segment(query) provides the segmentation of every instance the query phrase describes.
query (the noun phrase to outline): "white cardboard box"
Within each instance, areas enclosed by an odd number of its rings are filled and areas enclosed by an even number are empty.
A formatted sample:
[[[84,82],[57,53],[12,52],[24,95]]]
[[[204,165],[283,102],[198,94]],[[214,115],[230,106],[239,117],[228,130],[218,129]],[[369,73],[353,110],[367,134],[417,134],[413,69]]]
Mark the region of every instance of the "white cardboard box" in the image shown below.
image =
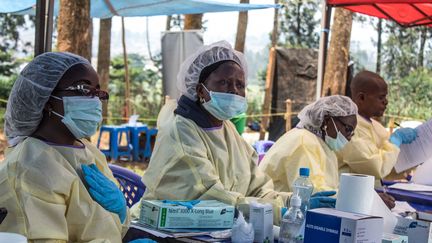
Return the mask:
[[[141,213],[139,222],[145,224],[161,229],[166,228],[186,228],[193,229],[191,228],[222,229],[232,228],[234,216],[234,207],[230,205],[214,200],[201,200],[198,204],[194,205],[192,209],[188,209],[184,206],[167,203],[157,200],[142,200]]]
[[[399,217],[398,216],[398,221],[393,233],[395,234],[402,235],[407,235],[408,237],[408,242],[411,243],[432,243],[432,222],[419,220],[410,219]]]
[[[249,222],[253,225],[254,231],[254,242],[264,243],[268,242],[270,243],[274,241],[273,230],[273,209],[271,204],[250,203],[250,211]]]
[[[319,208],[307,211],[306,217],[305,236],[304,243],[315,243],[319,242],[332,243],[344,242],[342,243],[381,243],[383,227],[383,218],[379,217],[340,211],[330,208]]]

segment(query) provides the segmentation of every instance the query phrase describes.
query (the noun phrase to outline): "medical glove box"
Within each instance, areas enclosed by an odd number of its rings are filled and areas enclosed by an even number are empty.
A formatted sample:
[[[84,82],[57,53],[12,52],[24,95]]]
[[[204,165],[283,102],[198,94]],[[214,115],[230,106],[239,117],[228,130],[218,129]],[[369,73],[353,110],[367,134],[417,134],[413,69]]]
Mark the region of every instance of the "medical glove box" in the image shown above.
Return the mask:
[[[319,208],[307,211],[306,217],[305,234],[304,243],[315,243],[319,242],[332,243],[336,243],[340,242],[347,243],[381,243],[383,228],[383,218],[361,214],[352,213],[340,211],[330,208]]]
[[[393,233],[395,234],[408,236],[408,243],[432,243],[432,225],[431,227],[432,222],[413,219],[404,218],[402,217],[398,217],[398,221]]]
[[[408,237],[406,236],[399,235],[393,234],[385,233],[383,234],[382,243],[408,243]]]
[[[167,203],[157,200],[142,200],[140,218],[140,222],[152,226],[152,227],[161,229],[166,228],[221,228],[219,229],[231,228],[233,224],[234,214],[234,207],[215,200],[204,200],[195,205],[190,209],[184,206],[178,205],[171,203]]]

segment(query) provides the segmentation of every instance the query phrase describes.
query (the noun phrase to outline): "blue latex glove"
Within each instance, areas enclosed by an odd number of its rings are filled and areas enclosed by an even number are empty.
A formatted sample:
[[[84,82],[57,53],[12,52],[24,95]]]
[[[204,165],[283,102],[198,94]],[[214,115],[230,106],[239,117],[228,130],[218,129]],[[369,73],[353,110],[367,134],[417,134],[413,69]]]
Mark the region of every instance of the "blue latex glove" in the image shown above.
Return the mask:
[[[198,204],[201,200],[197,200],[183,201],[176,201],[168,200],[164,200],[161,202],[175,205],[179,205],[184,206],[188,209],[192,209],[194,205]]]
[[[150,239],[144,238],[146,239],[136,239],[132,241],[129,241],[129,243],[158,243],[155,241]]]
[[[95,164],[91,164],[90,166],[82,164],[81,166],[83,171],[85,180],[89,187],[89,192],[92,198],[97,202],[105,209],[110,212],[118,214],[122,224],[126,218],[126,213],[127,211],[125,198],[123,194],[116,184],[103,175],[96,166]]]
[[[415,129],[409,128],[400,128],[394,132],[390,137],[390,142],[394,144],[399,147],[400,147],[401,144],[408,144],[415,140],[417,136],[417,132]]]
[[[318,192],[312,195],[309,201],[311,210],[312,209],[317,208],[334,208],[336,203],[336,199],[335,198],[331,198],[330,196],[334,196],[336,193],[336,191],[320,191],[322,192]]]

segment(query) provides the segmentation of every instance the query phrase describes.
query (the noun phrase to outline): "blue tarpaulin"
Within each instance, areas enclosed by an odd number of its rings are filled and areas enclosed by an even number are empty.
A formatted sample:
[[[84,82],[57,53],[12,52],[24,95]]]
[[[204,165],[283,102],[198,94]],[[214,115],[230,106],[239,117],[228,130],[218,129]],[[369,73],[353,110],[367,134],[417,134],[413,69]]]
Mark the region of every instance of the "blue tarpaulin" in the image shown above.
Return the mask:
[[[98,18],[109,18],[115,16],[133,17],[144,16],[170,15],[177,14],[190,14],[216,12],[241,11],[279,7],[279,5],[269,4],[241,4],[202,0],[91,0],[91,17]],[[0,13],[27,14],[35,15],[36,0],[1,0]],[[55,0],[54,13],[55,17],[57,15],[59,7],[59,0]]]

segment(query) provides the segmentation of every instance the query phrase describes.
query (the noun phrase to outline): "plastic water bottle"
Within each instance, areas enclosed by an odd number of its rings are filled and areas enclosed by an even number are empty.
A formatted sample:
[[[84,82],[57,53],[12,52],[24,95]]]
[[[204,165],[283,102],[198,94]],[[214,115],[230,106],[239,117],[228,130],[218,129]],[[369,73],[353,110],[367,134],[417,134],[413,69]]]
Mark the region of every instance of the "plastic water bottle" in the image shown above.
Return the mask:
[[[303,242],[304,237],[303,236],[303,232],[302,230],[305,219],[301,209],[301,198],[295,193],[290,200],[290,207],[283,217],[281,221],[281,225],[279,237],[279,243],[299,243]]]
[[[313,191],[314,187],[312,183],[309,178],[309,168],[300,168],[299,170],[299,174],[300,176],[294,181],[293,186],[293,194],[294,194],[298,195],[301,199],[301,207],[303,214],[306,214],[306,212],[309,208],[309,201]]]

